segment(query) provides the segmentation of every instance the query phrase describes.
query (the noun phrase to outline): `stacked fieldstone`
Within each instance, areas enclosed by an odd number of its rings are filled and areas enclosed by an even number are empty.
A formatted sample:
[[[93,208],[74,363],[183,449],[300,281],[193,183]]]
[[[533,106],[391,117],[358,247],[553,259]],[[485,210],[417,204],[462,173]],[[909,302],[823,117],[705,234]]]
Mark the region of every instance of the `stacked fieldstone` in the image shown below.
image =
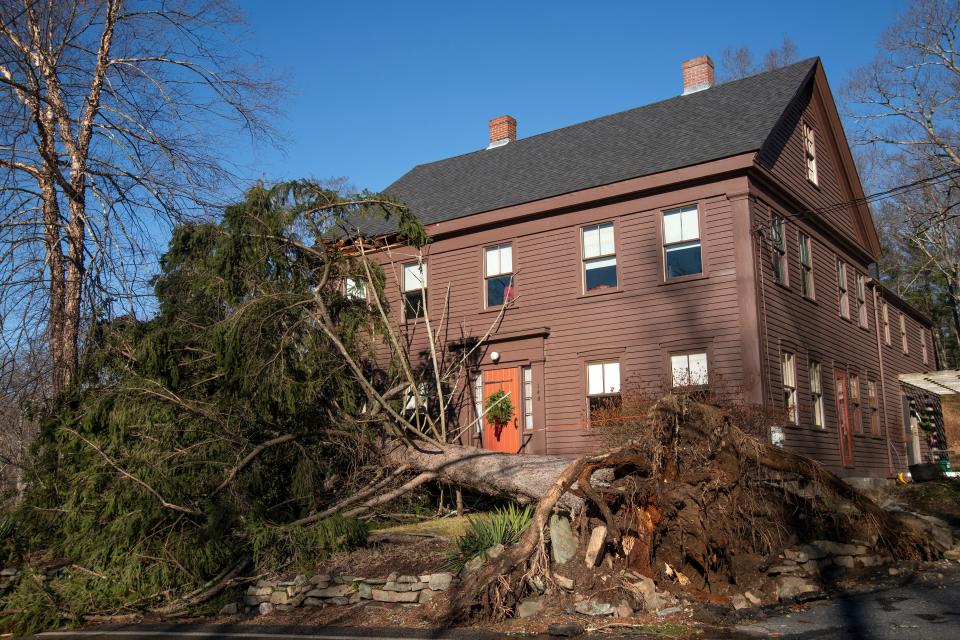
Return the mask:
[[[261,580],[249,587],[244,598],[244,604],[250,608],[257,608],[261,614],[277,610],[282,611],[301,606],[322,606],[355,604],[365,600],[388,603],[421,604],[429,601],[436,592],[447,590],[459,580],[450,573],[442,572],[417,576],[392,573],[385,578],[368,578],[345,575],[318,574],[308,578],[302,574],[291,581],[277,581]],[[222,613],[235,613],[237,608],[228,606]]]
[[[892,562],[892,557],[869,553],[868,546],[861,544],[819,540],[803,545],[786,549],[780,554],[778,562],[767,569],[767,574],[778,579],[778,599],[783,601],[809,594],[819,593],[821,590],[817,582],[822,570],[832,566],[842,569],[866,569],[873,568]]]

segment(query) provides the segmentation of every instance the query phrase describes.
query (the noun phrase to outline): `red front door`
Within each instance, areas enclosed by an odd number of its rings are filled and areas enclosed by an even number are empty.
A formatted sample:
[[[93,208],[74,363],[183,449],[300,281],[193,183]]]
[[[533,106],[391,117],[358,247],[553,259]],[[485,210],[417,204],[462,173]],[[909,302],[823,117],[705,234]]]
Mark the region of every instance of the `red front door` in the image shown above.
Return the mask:
[[[853,466],[853,452],[850,427],[847,407],[846,376],[845,372],[839,370],[835,370],[835,391],[837,415],[839,443],[841,464],[844,466]]]
[[[495,393],[502,390],[510,399],[514,410],[512,418],[501,428],[498,438],[496,426],[492,421],[485,419],[483,431],[483,447],[491,450],[517,454],[520,448],[520,431],[518,413],[522,406],[522,399],[520,395],[520,370],[516,367],[483,371],[483,407],[486,411],[488,398]]]

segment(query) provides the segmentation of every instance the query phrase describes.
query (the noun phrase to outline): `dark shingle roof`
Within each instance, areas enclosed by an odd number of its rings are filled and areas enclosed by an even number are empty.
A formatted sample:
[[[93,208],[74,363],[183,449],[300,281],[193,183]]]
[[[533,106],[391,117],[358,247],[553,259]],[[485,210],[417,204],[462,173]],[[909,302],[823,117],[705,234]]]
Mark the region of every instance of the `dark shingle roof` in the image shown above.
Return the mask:
[[[385,192],[404,201],[425,224],[449,220],[517,204],[759,150],[817,62],[815,57],[786,67],[708,89],[511,142],[499,148],[479,151],[417,166],[387,188]],[[367,225],[364,234],[373,234],[390,229],[374,229]]]

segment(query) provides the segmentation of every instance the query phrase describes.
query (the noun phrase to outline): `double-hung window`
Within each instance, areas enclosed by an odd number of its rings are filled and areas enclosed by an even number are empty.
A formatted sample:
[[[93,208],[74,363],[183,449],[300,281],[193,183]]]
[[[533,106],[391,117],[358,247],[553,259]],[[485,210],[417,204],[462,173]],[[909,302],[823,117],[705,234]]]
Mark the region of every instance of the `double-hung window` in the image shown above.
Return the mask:
[[[814,129],[804,122],[802,127],[804,152],[807,179],[814,185],[818,184],[816,156],[816,145]]]
[[[708,384],[707,354],[704,352],[694,353],[677,354],[671,356],[671,374],[673,387],[701,386]]]
[[[783,352],[782,357],[782,370],[783,390],[786,414],[788,422],[795,424],[799,423],[797,397],[795,358],[793,353]]]
[[[877,389],[877,385],[876,381],[868,380],[867,384],[868,406],[869,421],[871,434],[880,434],[879,406]]]
[[[800,264],[802,276],[801,285],[802,294],[809,299],[814,299],[815,295],[814,288],[813,260],[812,251],[812,243],[810,237],[801,232],[799,235],[799,242]]]
[[[884,341],[887,346],[891,346],[891,333],[889,319],[889,311],[887,303],[884,301],[881,308],[881,314],[883,326],[884,337]]]
[[[597,411],[619,407],[621,400],[620,396],[621,386],[620,365],[619,361],[607,361],[587,363],[588,385],[588,403],[591,419]]]
[[[837,262],[837,275],[839,302],[839,312],[841,317],[845,319],[850,319],[850,312],[848,286],[846,263],[838,259]]]
[[[703,273],[698,210],[695,205],[666,211],[663,214],[664,267],[665,279],[694,275]]]
[[[772,222],[772,256],[775,281],[779,284],[787,284],[787,272],[786,239],[785,234],[786,230],[784,220],[778,216],[774,216]]]
[[[899,325],[901,341],[901,347],[902,353],[906,355],[909,354],[909,349],[905,316],[901,311],[899,318]]]
[[[863,274],[857,273],[856,276],[856,292],[857,302],[858,322],[860,327],[864,328],[868,328],[868,315],[866,301],[865,278]]]
[[[367,290],[365,280],[353,277],[346,277],[344,280],[344,292],[345,296],[348,300],[363,301],[367,301]]]
[[[824,428],[824,410],[821,373],[821,364],[817,361],[811,360],[809,364],[809,378],[813,417],[813,424],[818,427]]]
[[[617,288],[618,284],[617,264],[614,237],[614,226],[612,222],[582,228],[583,282],[584,292],[591,292]]]
[[[863,433],[863,426],[861,404],[861,393],[859,376],[855,374],[851,374],[849,380],[849,397],[851,406],[852,420],[852,426],[854,431],[858,433]]]
[[[484,252],[485,272],[485,294],[487,307],[497,307],[512,301],[515,296],[515,288],[513,270],[512,244],[506,243],[486,248]]]
[[[427,263],[417,262],[403,265],[403,279],[402,284],[404,304],[404,319],[409,320],[424,317],[427,299]]]

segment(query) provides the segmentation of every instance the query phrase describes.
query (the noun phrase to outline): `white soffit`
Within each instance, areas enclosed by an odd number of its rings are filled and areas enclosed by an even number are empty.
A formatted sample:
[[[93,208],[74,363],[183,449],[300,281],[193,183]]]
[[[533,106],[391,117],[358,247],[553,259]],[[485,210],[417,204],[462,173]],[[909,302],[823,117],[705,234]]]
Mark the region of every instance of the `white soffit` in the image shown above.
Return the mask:
[[[900,374],[898,377],[901,382],[917,387],[935,394],[944,395],[960,394],[960,370],[943,370],[923,373]]]

